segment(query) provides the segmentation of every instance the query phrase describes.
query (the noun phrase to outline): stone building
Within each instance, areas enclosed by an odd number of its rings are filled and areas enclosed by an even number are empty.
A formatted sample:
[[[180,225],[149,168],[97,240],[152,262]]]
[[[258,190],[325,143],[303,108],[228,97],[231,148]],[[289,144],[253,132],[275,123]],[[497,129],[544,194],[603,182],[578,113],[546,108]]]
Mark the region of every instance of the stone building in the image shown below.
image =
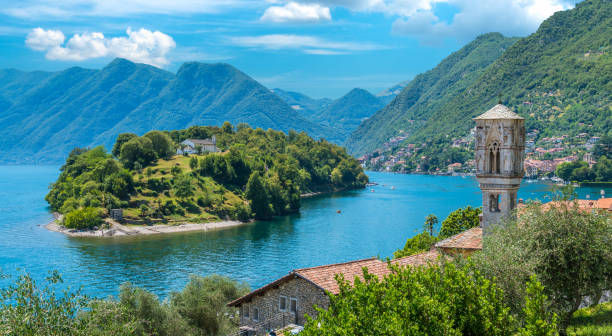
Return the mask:
[[[517,193],[524,173],[523,168],[525,141],[524,119],[504,105],[498,104],[488,111],[474,119],[476,123],[476,176],[482,191],[483,203],[483,217],[482,226],[485,230],[488,225],[497,223],[505,217],[511,216],[517,204]]]
[[[216,146],[216,137],[212,135],[212,138],[208,139],[187,139],[181,142],[180,146],[177,150],[177,155],[188,154],[197,154],[207,152],[213,153],[218,152],[218,148]]]

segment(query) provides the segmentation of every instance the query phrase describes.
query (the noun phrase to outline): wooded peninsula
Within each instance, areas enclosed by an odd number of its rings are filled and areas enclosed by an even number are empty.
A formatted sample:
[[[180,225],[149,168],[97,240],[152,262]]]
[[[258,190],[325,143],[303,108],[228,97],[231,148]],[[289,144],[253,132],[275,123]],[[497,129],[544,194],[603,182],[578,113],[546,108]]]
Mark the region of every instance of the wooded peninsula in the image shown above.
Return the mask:
[[[67,229],[98,229],[110,225],[119,211],[122,222],[134,225],[205,223],[224,221],[248,221],[254,219],[266,219],[299,211],[301,194],[325,192],[364,187],[369,181],[360,164],[341,147],[323,140],[315,140],[304,133],[254,129],[246,124],[240,124],[235,127],[227,122],[222,127],[194,126],[184,130],[164,131],[151,131],[141,136],[130,133],[119,134],[110,154],[101,146],[93,148],[75,148],[69,155],[56,182],[52,184],[46,198],[51,210],[62,215],[61,225]]]

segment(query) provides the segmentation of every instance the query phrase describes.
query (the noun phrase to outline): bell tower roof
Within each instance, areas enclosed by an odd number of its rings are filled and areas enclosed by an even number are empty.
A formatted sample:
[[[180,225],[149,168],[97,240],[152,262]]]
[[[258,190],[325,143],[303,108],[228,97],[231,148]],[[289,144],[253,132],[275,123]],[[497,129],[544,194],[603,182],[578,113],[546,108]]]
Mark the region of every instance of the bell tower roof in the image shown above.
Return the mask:
[[[476,120],[481,120],[504,119],[516,119],[520,120],[525,119],[520,116],[504,105],[498,104],[483,114],[473,119]]]

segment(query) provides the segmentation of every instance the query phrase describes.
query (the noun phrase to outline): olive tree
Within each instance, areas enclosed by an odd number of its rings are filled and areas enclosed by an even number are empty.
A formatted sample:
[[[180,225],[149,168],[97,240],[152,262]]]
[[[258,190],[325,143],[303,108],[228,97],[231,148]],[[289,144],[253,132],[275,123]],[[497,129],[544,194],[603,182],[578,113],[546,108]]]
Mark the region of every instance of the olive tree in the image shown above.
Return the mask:
[[[520,302],[526,291],[524,283],[535,273],[544,286],[552,310],[559,314],[559,324],[563,333],[572,314],[586,301],[597,301],[604,291],[612,288],[612,255],[609,250],[612,245],[612,221],[607,214],[580,210],[574,201],[565,201],[542,207],[539,203],[532,203],[521,211],[518,220],[508,222],[495,226],[484,236],[482,252],[474,257],[482,273],[498,280],[505,293],[506,301],[516,314],[520,314]]]

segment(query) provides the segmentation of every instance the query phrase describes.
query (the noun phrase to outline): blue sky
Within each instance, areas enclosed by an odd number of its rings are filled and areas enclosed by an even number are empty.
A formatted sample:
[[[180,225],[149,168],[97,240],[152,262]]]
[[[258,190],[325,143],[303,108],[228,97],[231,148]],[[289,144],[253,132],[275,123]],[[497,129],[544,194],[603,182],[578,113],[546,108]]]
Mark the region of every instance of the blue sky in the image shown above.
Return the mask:
[[[24,70],[60,70],[72,66],[100,68],[116,57],[124,57],[133,61],[151,64],[174,72],[186,61],[216,62],[230,63],[270,88],[280,88],[304,93],[314,97],[337,98],[356,86],[375,93],[434,67],[439,61],[478,35],[493,31],[509,36],[525,36],[535,31],[542,21],[556,11],[573,8],[575,1],[555,0],[310,0],[303,1],[261,0],[65,0],[59,1],[37,0],[8,1],[0,0],[0,68],[16,68]]]

